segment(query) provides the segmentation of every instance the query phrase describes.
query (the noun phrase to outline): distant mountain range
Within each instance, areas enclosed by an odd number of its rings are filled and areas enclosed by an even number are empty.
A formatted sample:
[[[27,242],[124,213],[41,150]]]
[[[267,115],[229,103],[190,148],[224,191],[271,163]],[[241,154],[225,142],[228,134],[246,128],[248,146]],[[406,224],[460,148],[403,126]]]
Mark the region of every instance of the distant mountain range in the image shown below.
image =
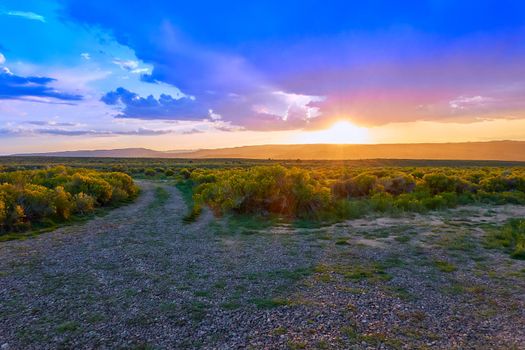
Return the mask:
[[[525,141],[492,141],[488,142],[434,143],[404,144],[372,144],[368,145],[356,144],[308,144],[248,146],[229,148],[192,150],[157,151],[143,148],[133,148],[102,150],[85,150],[44,153],[20,154],[15,156],[84,157],[142,158],[235,158],[258,159],[291,159],[314,160],[375,159],[438,159],[461,160],[486,160],[525,161]]]

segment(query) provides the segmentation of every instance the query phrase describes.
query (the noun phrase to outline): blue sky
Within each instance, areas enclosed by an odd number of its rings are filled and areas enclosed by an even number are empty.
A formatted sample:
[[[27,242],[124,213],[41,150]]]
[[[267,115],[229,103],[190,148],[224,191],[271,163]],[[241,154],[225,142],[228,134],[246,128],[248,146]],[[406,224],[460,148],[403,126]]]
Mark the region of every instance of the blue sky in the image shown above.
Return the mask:
[[[256,2],[220,1],[181,2],[175,1],[52,1],[9,1],[0,2],[0,77],[0,153],[35,150],[143,146],[160,149],[239,145],[249,143],[292,142],[298,134],[322,130],[339,121],[346,120],[356,127],[368,128],[374,136],[369,142],[404,141],[401,137],[386,137],[405,124],[407,131],[417,123],[448,125],[465,129],[455,139],[473,140],[477,137],[467,129],[480,130],[478,139],[525,138],[525,133],[515,131],[525,117],[525,5],[518,1],[264,1]]]

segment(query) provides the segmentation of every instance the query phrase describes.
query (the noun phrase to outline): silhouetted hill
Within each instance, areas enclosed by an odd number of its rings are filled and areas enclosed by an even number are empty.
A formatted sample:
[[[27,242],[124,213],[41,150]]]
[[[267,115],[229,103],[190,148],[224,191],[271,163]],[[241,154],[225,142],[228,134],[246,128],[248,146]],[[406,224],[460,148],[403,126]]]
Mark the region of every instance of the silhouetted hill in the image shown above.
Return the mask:
[[[193,151],[175,151],[165,152],[139,148],[116,149],[112,150],[72,151],[35,154],[23,154],[28,155],[67,157],[127,157],[140,158],[144,157],[153,158],[234,158],[257,159],[292,159],[315,160],[370,159],[439,159],[462,160],[490,160],[525,161],[525,141],[493,141],[489,142],[437,143],[409,144],[378,144],[368,145],[346,144],[308,144],[245,146],[241,147],[214,149],[205,149]]]

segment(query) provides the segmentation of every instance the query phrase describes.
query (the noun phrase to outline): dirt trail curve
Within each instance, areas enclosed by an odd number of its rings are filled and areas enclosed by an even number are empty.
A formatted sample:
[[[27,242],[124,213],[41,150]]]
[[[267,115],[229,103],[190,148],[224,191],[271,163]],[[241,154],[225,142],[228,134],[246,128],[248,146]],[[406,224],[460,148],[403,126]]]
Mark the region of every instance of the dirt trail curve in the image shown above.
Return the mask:
[[[259,246],[251,239],[237,241],[232,245],[228,239],[217,238],[208,228],[211,213],[205,213],[198,223],[184,225],[181,220],[187,209],[177,189],[167,184],[141,181],[142,193],[135,203],[113,210],[107,215],[82,224],[69,226],[23,241],[11,241],[0,244],[0,345],[1,349],[90,348],[245,348],[249,332],[258,321],[265,321],[264,312],[255,313],[253,304],[248,310],[235,310],[247,297],[267,293],[288,283],[287,279],[265,283],[264,287],[252,279],[262,270],[284,269],[305,263],[303,258],[290,259],[290,248],[277,239],[266,240]],[[170,194],[166,201],[156,197],[157,187],[161,187]],[[270,249],[273,253],[265,254],[266,249]],[[261,255],[253,261],[252,255]]]
[[[303,230],[283,225],[257,233],[234,234],[220,229],[207,212],[196,224],[184,225],[181,220],[187,209],[178,191],[166,183],[141,181],[142,194],[134,203],[82,224],[64,227],[28,240],[0,243],[0,349],[93,349],[148,349],[341,348],[371,349],[408,348],[518,348],[525,343],[525,262],[511,260],[503,253],[483,251],[478,240],[480,230],[470,214],[444,214],[431,220],[414,217],[407,221],[378,219],[341,224],[327,228]],[[442,273],[434,262],[443,260],[452,263],[457,269]],[[488,222],[514,209],[486,212]]]

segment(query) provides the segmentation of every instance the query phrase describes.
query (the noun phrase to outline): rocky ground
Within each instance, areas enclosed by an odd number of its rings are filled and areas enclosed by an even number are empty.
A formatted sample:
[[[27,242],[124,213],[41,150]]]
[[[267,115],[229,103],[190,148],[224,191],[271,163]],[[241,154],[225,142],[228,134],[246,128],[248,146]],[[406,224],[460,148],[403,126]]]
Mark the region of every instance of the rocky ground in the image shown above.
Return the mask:
[[[270,227],[226,223],[206,213],[194,224],[182,224],[186,207],[175,187],[165,183],[144,181],[142,194],[136,202],[80,225],[69,226],[26,240],[0,243],[0,349],[110,348],[143,349],[181,348],[226,349],[263,348],[316,349],[360,349],[433,348],[444,349],[525,348],[525,261],[510,259],[506,252],[485,249],[482,244],[486,230],[513,217],[525,216],[525,208],[514,206],[490,207],[469,207],[426,215],[411,215],[395,218],[372,217],[322,228],[302,228],[281,224]]]

